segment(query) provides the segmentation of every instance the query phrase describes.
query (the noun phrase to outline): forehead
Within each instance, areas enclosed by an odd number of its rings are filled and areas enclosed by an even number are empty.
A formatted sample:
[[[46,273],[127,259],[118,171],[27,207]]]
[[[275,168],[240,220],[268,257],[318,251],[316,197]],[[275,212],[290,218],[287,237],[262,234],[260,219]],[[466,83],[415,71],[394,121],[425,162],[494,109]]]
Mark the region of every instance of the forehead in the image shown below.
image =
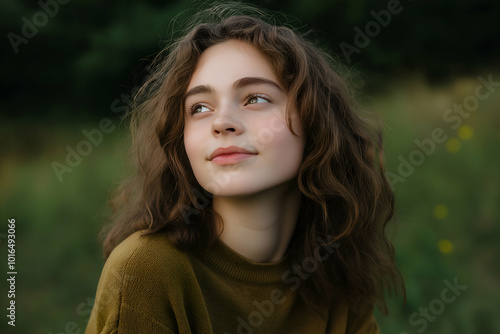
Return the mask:
[[[210,47],[203,52],[198,61],[190,82],[188,89],[198,85],[221,85],[232,84],[239,79],[245,77],[263,77],[278,82],[278,80],[270,63],[267,59],[258,49],[246,42],[237,40],[229,40]]]

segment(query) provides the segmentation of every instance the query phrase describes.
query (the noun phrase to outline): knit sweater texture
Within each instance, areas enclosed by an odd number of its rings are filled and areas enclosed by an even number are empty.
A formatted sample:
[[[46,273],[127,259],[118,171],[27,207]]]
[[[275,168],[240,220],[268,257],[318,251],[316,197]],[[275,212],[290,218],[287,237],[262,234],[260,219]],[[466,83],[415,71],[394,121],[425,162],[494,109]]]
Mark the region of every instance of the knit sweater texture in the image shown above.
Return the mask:
[[[296,291],[305,278],[299,277],[293,270],[287,253],[280,261],[273,263],[256,263],[240,255],[218,239],[204,255],[196,255],[178,250],[164,234],[143,235],[140,231],[131,235],[114,249],[105,263],[97,289],[96,298],[85,334],[102,333],[121,333],[238,334],[272,334],[289,333],[312,334],[323,333],[327,334],[356,333],[379,334],[379,329],[372,311],[364,315],[357,315],[349,310],[345,304],[334,302],[320,314],[306,306]]]

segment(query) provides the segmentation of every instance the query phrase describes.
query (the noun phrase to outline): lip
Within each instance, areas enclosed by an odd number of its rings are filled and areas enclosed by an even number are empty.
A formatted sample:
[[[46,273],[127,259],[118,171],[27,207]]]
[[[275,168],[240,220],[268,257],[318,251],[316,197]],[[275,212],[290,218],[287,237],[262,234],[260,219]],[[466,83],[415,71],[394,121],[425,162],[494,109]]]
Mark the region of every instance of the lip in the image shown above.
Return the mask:
[[[219,148],[214,151],[210,156],[209,160],[216,164],[223,165],[233,164],[246,159],[253,156],[258,154],[250,151],[240,147],[235,146],[231,146],[226,148]]]

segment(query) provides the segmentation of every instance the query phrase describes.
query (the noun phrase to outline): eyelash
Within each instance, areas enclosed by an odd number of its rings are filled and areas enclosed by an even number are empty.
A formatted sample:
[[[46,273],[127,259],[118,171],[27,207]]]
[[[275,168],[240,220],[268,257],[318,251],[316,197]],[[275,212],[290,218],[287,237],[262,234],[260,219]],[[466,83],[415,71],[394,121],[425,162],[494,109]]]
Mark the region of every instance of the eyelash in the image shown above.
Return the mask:
[[[247,105],[249,100],[250,100],[253,98],[261,98],[267,101],[267,102],[271,102],[271,100],[268,96],[258,93],[251,93],[253,94],[249,94],[245,100],[245,105]],[[188,110],[189,110],[190,115],[192,115],[196,114],[195,109],[201,106],[203,107],[204,105],[200,103],[197,102],[190,106]]]
[[[190,107],[189,108],[189,113],[190,115],[194,115],[196,113],[195,110],[197,108],[201,106],[205,106],[204,105],[199,103],[195,103]]]
[[[261,98],[267,101],[267,102],[271,102],[271,100],[268,96],[258,93],[252,93],[254,94],[249,94],[247,98],[246,99],[248,105],[248,101],[253,98]]]

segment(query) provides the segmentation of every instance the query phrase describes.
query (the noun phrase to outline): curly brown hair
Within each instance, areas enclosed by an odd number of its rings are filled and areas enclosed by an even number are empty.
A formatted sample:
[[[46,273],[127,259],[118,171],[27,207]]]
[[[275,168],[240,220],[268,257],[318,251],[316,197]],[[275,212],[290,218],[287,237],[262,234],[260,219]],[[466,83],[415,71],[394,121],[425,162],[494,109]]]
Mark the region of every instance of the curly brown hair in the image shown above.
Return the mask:
[[[204,251],[219,237],[215,226],[221,219],[211,207],[211,195],[198,184],[191,168],[184,146],[183,135],[185,94],[200,55],[209,47],[231,39],[245,41],[261,51],[268,60],[296,109],[306,136],[305,148],[297,179],[301,195],[301,204],[297,225],[289,247],[292,261],[299,264],[303,258],[313,257],[320,239],[339,244],[333,256],[320,263],[305,284],[300,285],[299,292],[305,302],[314,307],[334,300],[344,300],[353,310],[376,305],[387,314],[384,291],[404,291],[404,283],[394,264],[394,247],[386,235],[386,227],[394,213],[394,195],[384,173],[381,127],[372,123],[358,111],[353,94],[335,67],[331,57],[293,29],[286,26],[267,23],[263,11],[245,5],[215,5],[198,14],[188,26],[184,35],[177,39],[158,54],[153,63],[152,73],[136,94],[131,114],[131,129],[136,173],[120,185],[111,201],[113,210],[112,223],[103,230],[105,258],[124,238],[141,229],[145,234],[164,233],[179,249]],[[288,128],[292,131],[288,112]]]

